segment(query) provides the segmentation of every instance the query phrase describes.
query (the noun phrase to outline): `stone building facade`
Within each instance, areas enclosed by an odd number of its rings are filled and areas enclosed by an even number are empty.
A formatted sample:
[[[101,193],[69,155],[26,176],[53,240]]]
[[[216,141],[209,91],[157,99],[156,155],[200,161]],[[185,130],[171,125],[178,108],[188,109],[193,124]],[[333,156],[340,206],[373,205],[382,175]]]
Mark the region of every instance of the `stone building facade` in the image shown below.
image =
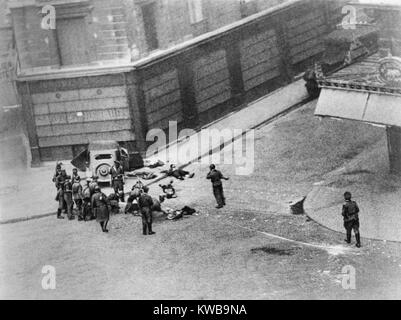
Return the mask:
[[[323,39],[342,19],[341,9],[346,1],[304,0],[288,0],[270,7],[265,0],[240,1],[228,0],[153,1],[103,0],[8,0],[19,63],[17,85],[30,144],[33,164],[48,160],[71,159],[85,149],[90,141],[109,139],[116,140],[131,151],[144,152],[152,142],[146,141],[146,133],[153,128],[168,130],[169,121],[176,121],[179,128],[197,128],[291,81],[321,56],[324,50]],[[48,15],[41,10],[46,3],[56,7],[56,29],[41,28],[41,21]]]
[[[12,22],[21,70],[44,68],[51,69],[76,65],[93,64],[124,63],[141,58],[156,50],[162,50],[202,34],[232,23],[252,14],[285,1],[285,0],[222,0],[216,1],[208,0],[50,0],[9,0],[8,5],[10,12],[9,17]],[[47,11],[41,12],[46,5],[54,5],[56,16],[56,29],[45,30],[41,24],[42,20],[47,16]]]
[[[9,15],[8,16],[7,4],[5,0],[0,0],[0,107],[10,107],[14,106],[18,103],[14,86],[13,81],[15,70],[16,54],[13,41],[13,35],[11,21]],[[0,112],[4,112],[1,109]]]

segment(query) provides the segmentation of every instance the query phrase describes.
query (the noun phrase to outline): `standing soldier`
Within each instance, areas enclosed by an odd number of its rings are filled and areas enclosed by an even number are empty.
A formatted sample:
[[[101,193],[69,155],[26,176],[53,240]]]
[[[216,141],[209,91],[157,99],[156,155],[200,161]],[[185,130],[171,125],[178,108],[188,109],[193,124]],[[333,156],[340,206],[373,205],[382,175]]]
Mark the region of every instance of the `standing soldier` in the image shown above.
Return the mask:
[[[92,181],[89,183],[89,187],[91,199],[95,192],[95,189],[98,185],[98,176],[94,175],[93,177],[92,175]],[[91,205],[92,213],[92,219],[96,218],[96,211],[92,209],[94,208]]]
[[[109,216],[111,209],[107,197],[104,193],[102,193],[100,188],[101,187],[97,186],[95,188],[95,192],[92,197],[91,202],[92,209],[95,213],[97,222],[99,222],[103,232],[108,232],[107,227],[108,222],[109,220]]]
[[[143,231],[143,235],[152,235],[156,233],[152,231],[152,213],[151,209],[153,205],[153,199],[148,194],[149,189],[147,186],[143,186],[143,191],[138,200],[138,204],[141,212],[142,217]]]
[[[111,185],[114,190],[115,194],[120,196],[120,198],[121,202],[125,202],[124,197],[124,170],[119,161],[114,161],[115,165],[111,168],[109,172],[111,176]]]
[[[65,208],[64,203],[64,196],[63,189],[62,187],[58,187],[57,194],[55,200],[58,201],[57,218],[58,219],[64,219],[64,217],[62,215],[62,210]]]
[[[75,178],[75,180],[73,176],[72,193],[72,194],[75,205],[78,212],[78,221],[82,221],[83,219],[82,202],[83,204],[83,191],[82,186],[80,182],[81,180],[79,176],[78,176]]]
[[[229,180],[230,179],[224,176],[223,176],[221,172],[217,170],[216,169],[214,164],[210,164],[210,171],[207,175],[207,179],[210,179],[212,183],[213,189],[213,193],[217,202],[217,204],[216,208],[221,208],[226,204],[224,195],[222,182],[221,179]]]
[[[89,184],[89,189],[91,194],[91,198],[94,193],[95,193],[95,189],[97,185],[98,187],[98,176],[94,175],[96,176],[92,176],[92,178]]]
[[[70,178],[71,177],[66,174],[66,170],[65,169],[61,169],[60,172],[60,174],[58,174],[55,180],[56,180],[55,185],[56,183],[56,188],[59,189],[61,187],[63,187],[66,180]]]
[[[60,162],[59,161],[56,165],[55,173],[52,180],[54,183],[56,187],[56,189],[58,189],[57,184],[57,180],[59,175],[61,175],[62,167],[62,163]]]
[[[342,215],[344,219],[344,226],[346,230],[346,238],[344,242],[351,243],[351,231],[354,230],[356,241],[356,247],[361,247],[359,228],[359,218],[358,214],[359,212],[359,208],[356,202],[351,200],[352,194],[348,191],[344,193],[345,204],[343,204],[342,211]]]
[[[80,176],[78,174],[78,170],[77,168],[73,168],[72,175],[72,182],[74,185],[74,182],[79,178],[80,181]]]
[[[55,184],[57,189],[57,194],[56,199],[59,203],[58,209],[57,212],[57,217],[58,219],[62,219],[65,217],[61,216],[62,211],[67,209],[64,197],[64,191],[65,183],[70,177],[66,174],[66,170],[65,169],[61,169],[55,180],[56,180]]]
[[[65,182],[64,185],[64,199],[66,207],[67,212],[67,216],[69,220],[74,220],[73,207],[74,201],[73,203],[72,188],[72,184],[70,178],[71,177],[68,177]]]
[[[86,181],[86,185],[83,189],[82,195],[83,197],[83,218],[86,222],[87,221],[92,219],[91,200],[91,195],[90,186],[91,180],[89,177]]]

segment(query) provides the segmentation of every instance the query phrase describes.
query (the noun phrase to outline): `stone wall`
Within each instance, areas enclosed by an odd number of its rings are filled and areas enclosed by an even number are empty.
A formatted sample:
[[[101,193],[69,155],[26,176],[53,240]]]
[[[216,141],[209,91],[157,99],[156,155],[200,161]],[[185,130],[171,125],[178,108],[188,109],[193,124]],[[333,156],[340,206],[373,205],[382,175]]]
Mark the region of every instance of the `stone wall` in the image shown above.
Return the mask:
[[[323,50],[320,45],[324,36],[335,28],[336,23],[341,22],[341,6],[334,2],[310,0],[293,2],[245,19],[216,31],[205,37],[190,40],[175,48],[163,51],[138,61],[133,65],[128,65],[123,69],[81,70],[77,73],[65,73],[36,75],[19,79],[19,86],[34,161],[71,158],[84,148],[89,141],[101,139],[114,139],[126,145],[132,151],[139,150],[144,152],[148,144],[145,140],[148,130],[154,128],[167,130],[169,121],[177,121],[179,128],[198,128],[275,89],[292,81],[296,75],[319,58]],[[324,15],[337,16],[337,20],[323,20]]]

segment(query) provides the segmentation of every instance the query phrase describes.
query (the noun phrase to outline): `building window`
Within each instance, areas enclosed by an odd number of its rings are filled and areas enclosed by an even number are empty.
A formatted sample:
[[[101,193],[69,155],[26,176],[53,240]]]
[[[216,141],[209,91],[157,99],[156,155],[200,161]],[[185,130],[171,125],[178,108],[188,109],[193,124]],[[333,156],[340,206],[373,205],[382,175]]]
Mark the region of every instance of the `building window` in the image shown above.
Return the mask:
[[[70,4],[66,3],[63,3],[56,5],[56,26],[55,35],[58,54],[58,58],[60,66],[68,66],[89,64],[94,59],[93,54],[92,41],[88,34],[87,25],[87,20],[93,8],[87,0],[81,0]]]
[[[57,19],[57,28],[56,28],[60,62],[61,67],[62,66],[89,64],[90,58],[88,46],[88,41],[85,18],[78,17],[80,18],[75,18]]]
[[[202,4],[202,0],[188,0],[189,15],[190,21],[191,24],[195,24],[201,22],[203,19]]]
[[[141,7],[143,19],[144,29],[147,46],[149,51],[155,50],[159,47],[159,43],[157,35],[156,16],[156,8],[155,3],[152,2]]]

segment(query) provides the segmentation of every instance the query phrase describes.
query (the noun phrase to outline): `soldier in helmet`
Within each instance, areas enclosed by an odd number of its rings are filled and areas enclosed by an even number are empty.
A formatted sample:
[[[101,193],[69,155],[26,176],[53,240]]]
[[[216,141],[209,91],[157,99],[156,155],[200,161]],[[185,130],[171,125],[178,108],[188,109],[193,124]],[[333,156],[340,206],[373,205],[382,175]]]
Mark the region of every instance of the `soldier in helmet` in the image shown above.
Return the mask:
[[[56,179],[55,183],[57,190],[57,194],[56,199],[59,203],[58,209],[57,212],[57,219],[61,219],[65,218],[61,215],[63,210],[69,211],[68,210],[67,205],[65,201],[64,193],[65,189],[65,184],[68,179],[71,177],[67,175],[65,169],[61,169],[59,174]]]
[[[89,188],[91,193],[91,197],[93,195],[95,191],[95,187],[98,186],[98,176],[94,175],[91,180],[89,184]]]
[[[92,219],[91,200],[91,193],[90,186],[89,186],[92,181],[89,177],[86,181],[86,185],[83,189],[82,193],[83,203],[83,218],[86,222],[87,221]]]
[[[65,209],[64,198],[64,194],[63,189],[62,187],[58,187],[57,192],[56,198],[54,199],[58,202],[57,217],[59,219],[64,219],[64,217],[62,215],[63,208],[64,209]]]
[[[69,175],[64,184],[64,192],[63,194],[67,212],[67,216],[69,220],[73,220],[74,219],[73,206],[74,205],[72,192],[72,183],[70,178]]]
[[[72,174],[72,178],[70,179],[72,179],[72,183],[73,183],[79,178],[80,181],[80,177],[78,173],[78,169],[77,168],[73,168]]]
[[[141,212],[142,218],[143,231],[143,235],[152,235],[156,233],[152,231],[152,206],[154,205],[152,197],[148,195],[149,188],[147,186],[143,186],[143,191],[139,197],[138,202],[139,207]]]
[[[217,204],[216,208],[221,208],[226,204],[224,195],[222,182],[221,179],[228,180],[230,179],[226,177],[218,170],[217,170],[214,164],[210,164],[210,171],[207,175],[207,179],[211,180],[213,189],[213,193],[217,202]]]
[[[110,170],[109,172],[111,176],[111,185],[114,190],[114,193],[120,197],[121,202],[125,202],[124,197],[124,170],[119,161],[114,161],[114,165]]]
[[[66,180],[71,178],[72,177],[68,176],[65,169],[61,169],[59,174],[57,176],[55,184],[56,184],[56,188],[59,189],[61,187],[63,187]]]
[[[62,164],[61,162],[57,162],[55,172],[53,176],[53,177],[52,181],[54,182],[56,189],[58,189],[57,186],[57,179],[59,175],[61,175],[62,168]]]
[[[96,217],[97,222],[99,222],[103,232],[108,232],[107,225],[109,220],[110,210],[111,212],[110,204],[107,197],[103,192],[102,194],[100,187],[96,186],[94,190],[95,192],[92,197],[91,202],[92,210],[94,210]]]
[[[92,176],[92,180],[89,185],[90,195],[91,193],[91,199],[95,192],[95,188],[100,185],[98,185],[98,177],[99,176],[96,175]],[[91,205],[92,211],[92,218],[95,219],[96,217],[96,211],[92,209],[94,208]]]
[[[344,219],[344,226],[346,230],[346,238],[344,242],[351,243],[351,233],[353,229],[356,240],[356,247],[360,247],[361,245],[359,229],[359,218],[358,214],[359,212],[359,208],[356,202],[350,199],[352,196],[350,192],[346,191],[344,194],[345,203],[343,204],[342,211],[342,215]]]
[[[78,220],[81,221],[83,220],[83,213],[82,209],[83,199],[83,191],[82,186],[80,182],[81,180],[79,176],[77,176],[73,179],[72,188],[72,192],[73,200],[75,204],[78,214]]]

